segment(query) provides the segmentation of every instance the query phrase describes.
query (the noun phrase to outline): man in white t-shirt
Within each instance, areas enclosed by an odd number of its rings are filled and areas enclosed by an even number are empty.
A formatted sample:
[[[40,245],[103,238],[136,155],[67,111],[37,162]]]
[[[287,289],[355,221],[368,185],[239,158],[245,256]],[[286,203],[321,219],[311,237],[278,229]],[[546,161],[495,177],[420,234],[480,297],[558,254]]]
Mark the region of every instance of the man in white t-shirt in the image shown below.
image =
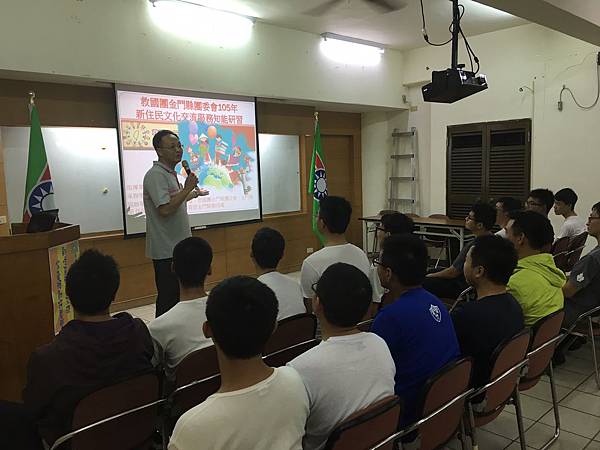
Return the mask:
[[[198,349],[212,345],[212,341],[203,335],[202,326],[206,319],[205,311],[207,296],[204,286],[206,276],[210,274],[213,255],[211,247],[204,239],[197,237],[189,237],[179,242],[175,247],[173,253],[173,270],[179,282],[180,300],[170,310],[153,320],[148,327],[154,342],[155,350],[154,362],[165,366],[167,374],[171,375],[178,364],[190,353]]]
[[[342,262],[355,266],[368,276],[370,272],[370,263],[364,251],[346,240],[345,233],[350,221],[352,210],[350,203],[345,198],[334,196],[327,196],[320,201],[317,225],[318,230],[325,238],[325,247],[306,258],[302,264],[301,275],[301,287],[307,312],[311,312],[311,299],[314,294],[312,287],[317,282],[324,271],[333,263]]]
[[[563,216],[565,220],[555,238],[557,240],[564,237],[575,237],[587,231],[585,219],[578,216],[574,210],[575,204],[577,203],[578,197],[576,193],[570,188],[565,188],[560,190],[555,194],[554,207],[554,214]]]
[[[343,263],[336,263],[326,269],[317,284],[313,307],[321,325],[323,342],[293,360],[288,364],[299,372],[307,391],[310,404],[310,413],[303,442],[303,450],[318,450],[324,447],[331,432],[342,421],[354,413],[386,397],[394,395],[395,364],[387,345],[382,338],[372,333],[362,332],[354,327],[362,319],[370,305],[372,292],[369,280],[357,267]]]
[[[258,230],[253,238],[251,252],[251,257],[255,265],[258,276],[258,280],[264,283],[274,291],[279,303],[279,307],[278,320],[305,312],[300,284],[295,280],[277,271],[277,267],[284,254],[285,246],[285,240],[279,231],[274,229],[265,227]]]
[[[274,292],[263,283],[251,277],[237,276],[223,281],[211,291],[207,301],[206,314],[207,320],[202,327],[206,336],[212,338],[216,346],[221,378],[221,386],[218,392],[210,396],[206,401],[184,413],[178,421],[168,446],[169,450],[301,450],[305,426],[309,411],[308,397],[300,376],[295,369],[289,367],[271,368],[266,365],[261,356],[266,343],[276,327],[278,308]]]

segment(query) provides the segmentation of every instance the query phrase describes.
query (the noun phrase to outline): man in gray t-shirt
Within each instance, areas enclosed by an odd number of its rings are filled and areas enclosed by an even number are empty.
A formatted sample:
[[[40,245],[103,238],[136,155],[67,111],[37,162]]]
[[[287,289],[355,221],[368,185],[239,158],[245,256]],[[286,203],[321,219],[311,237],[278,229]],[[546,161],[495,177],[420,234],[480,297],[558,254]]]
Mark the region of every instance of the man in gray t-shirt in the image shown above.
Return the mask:
[[[599,245],[595,247],[592,251],[583,257],[575,264],[563,289],[565,300],[565,314],[564,325],[568,327],[574,323],[578,316],[595,307],[600,305],[600,202],[594,205],[587,222],[588,233],[597,240]]]
[[[158,293],[156,303],[156,318],[167,311],[179,301],[179,287],[178,282],[171,268],[173,250],[176,244],[191,235],[186,202],[201,195],[208,195],[208,191],[196,189],[198,180],[195,174],[191,173],[187,178],[183,187],[179,182],[174,167],[181,161],[183,150],[178,136],[170,130],[160,130],[153,138],[153,145],[158,155],[158,159],[145,175],[143,183],[143,198],[146,217],[146,256],[153,260],[155,275],[155,281]]]

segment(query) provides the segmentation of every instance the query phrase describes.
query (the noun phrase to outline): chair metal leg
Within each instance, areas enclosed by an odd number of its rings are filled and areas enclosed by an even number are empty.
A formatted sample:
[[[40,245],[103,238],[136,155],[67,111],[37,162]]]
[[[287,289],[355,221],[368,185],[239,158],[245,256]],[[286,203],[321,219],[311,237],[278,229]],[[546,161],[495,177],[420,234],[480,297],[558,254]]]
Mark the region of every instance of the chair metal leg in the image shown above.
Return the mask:
[[[464,416],[463,418],[460,422],[460,429],[458,438],[459,438],[461,444],[461,448],[462,450],[466,450],[466,446],[465,442],[466,436],[466,432],[464,420]]]
[[[517,422],[520,441],[521,450],[526,450],[526,444],[525,433],[523,423],[522,408],[521,410],[520,395],[518,387],[517,385],[515,388],[513,399],[514,397],[517,418]]]
[[[469,416],[469,424],[472,450],[479,450],[476,437],[476,429],[473,411],[472,405],[468,401],[467,404],[467,408]]]
[[[553,436],[540,450],[545,450],[554,444],[559,437],[560,433],[560,421],[558,403],[553,373],[553,365],[551,360],[548,367],[552,399],[553,409],[555,421],[555,431]]]
[[[598,387],[600,390],[600,375],[598,367],[597,355],[596,350],[596,346],[594,336],[593,324],[591,316],[588,317],[589,333],[590,341],[591,339],[592,349],[593,360],[595,375],[595,379]]]

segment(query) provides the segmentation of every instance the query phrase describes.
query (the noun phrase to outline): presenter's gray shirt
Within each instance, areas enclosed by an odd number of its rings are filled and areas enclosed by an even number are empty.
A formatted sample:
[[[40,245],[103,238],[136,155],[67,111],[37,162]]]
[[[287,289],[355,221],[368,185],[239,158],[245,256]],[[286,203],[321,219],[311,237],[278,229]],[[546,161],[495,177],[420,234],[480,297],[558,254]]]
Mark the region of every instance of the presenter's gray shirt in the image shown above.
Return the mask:
[[[172,196],[176,195],[183,188],[179,182],[175,171],[156,160],[152,167],[145,175],[143,183],[143,198],[146,217],[146,256],[154,260],[167,259],[172,258],[174,246],[184,239],[191,236],[191,232],[187,210],[187,202],[183,202],[176,212],[166,217],[160,216],[158,210],[159,206],[168,204]]]

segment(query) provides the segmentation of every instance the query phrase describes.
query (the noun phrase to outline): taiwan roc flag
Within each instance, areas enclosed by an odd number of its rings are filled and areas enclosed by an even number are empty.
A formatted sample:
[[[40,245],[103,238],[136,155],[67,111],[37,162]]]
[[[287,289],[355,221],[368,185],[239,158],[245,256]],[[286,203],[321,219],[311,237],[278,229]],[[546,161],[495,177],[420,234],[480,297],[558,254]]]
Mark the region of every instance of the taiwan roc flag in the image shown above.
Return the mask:
[[[32,103],[30,106],[30,136],[24,206],[23,222],[27,223],[33,214],[41,212],[55,209],[54,200],[54,191],[41,130],[40,120],[36,106]]]
[[[322,244],[324,244],[324,238],[318,230],[317,225],[319,201],[328,195],[324,154],[321,145],[321,140],[319,123],[318,118],[318,113],[315,113],[315,124],[314,143],[312,157],[312,162],[310,172],[310,177],[308,187],[309,191],[308,193],[313,195],[312,222],[312,227],[313,231],[318,237]]]

